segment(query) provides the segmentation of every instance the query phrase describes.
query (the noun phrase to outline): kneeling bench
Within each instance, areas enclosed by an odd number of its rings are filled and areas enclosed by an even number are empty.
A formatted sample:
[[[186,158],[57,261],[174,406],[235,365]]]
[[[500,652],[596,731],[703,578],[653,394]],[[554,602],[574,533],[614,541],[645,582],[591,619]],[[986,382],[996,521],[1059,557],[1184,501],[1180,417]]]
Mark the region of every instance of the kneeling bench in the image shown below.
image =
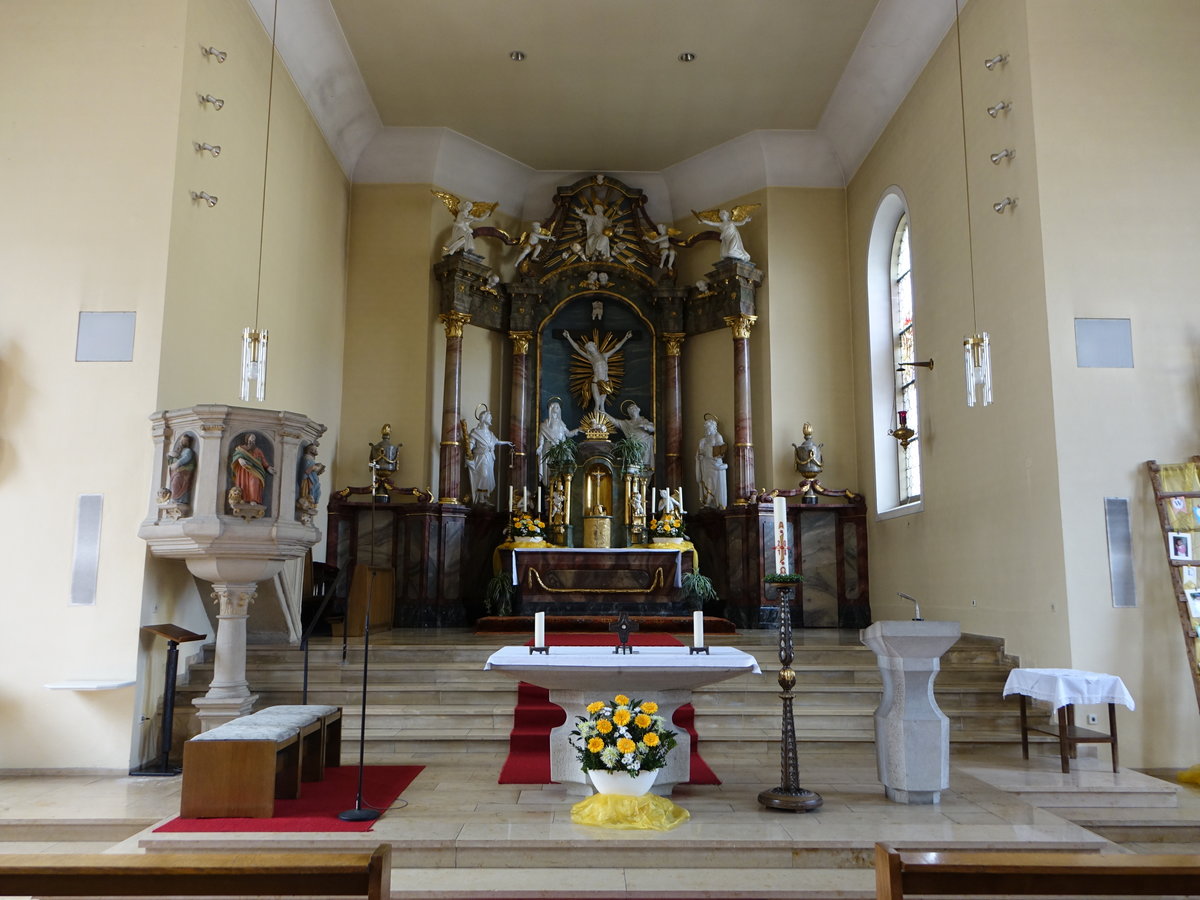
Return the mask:
[[[959,897],[982,895],[1101,896],[1125,895],[1158,896],[1200,896],[1200,855],[1157,855],[1040,851],[999,851],[899,852],[887,844],[875,844],[876,900],[895,900],[914,895],[953,895]]]
[[[180,815],[185,818],[224,817],[271,818],[276,798],[293,799],[300,796],[301,781],[318,781],[324,777],[324,765],[340,763],[340,708],[332,706],[277,706],[225,723],[190,739],[184,746]]]

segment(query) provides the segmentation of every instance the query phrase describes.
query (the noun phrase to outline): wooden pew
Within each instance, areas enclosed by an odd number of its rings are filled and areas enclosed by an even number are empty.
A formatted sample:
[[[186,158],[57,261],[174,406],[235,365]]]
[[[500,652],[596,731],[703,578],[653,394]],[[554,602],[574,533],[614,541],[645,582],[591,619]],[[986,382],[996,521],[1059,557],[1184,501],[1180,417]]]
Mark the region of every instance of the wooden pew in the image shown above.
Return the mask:
[[[875,844],[876,900],[895,900],[914,895],[1009,895],[1102,896],[1109,895],[1200,896],[1200,855],[1154,855],[1053,851],[997,851],[899,852],[888,844]]]
[[[367,852],[324,852],[318,851],[251,853],[168,852],[143,854],[0,854],[0,896],[74,897],[198,896],[279,897],[351,896],[377,900],[388,900],[390,895],[391,845],[382,844]]]

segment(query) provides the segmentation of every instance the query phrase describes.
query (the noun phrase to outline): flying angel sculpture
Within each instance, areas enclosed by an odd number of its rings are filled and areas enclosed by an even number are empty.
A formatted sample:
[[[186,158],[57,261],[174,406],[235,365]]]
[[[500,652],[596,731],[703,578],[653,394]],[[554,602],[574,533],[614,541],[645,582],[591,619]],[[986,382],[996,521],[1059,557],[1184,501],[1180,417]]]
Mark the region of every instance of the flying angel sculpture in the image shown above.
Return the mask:
[[[762,205],[757,203],[736,206],[732,210],[720,209],[713,209],[700,212],[693,210],[693,214],[701,223],[717,227],[720,232],[722,258],[732,258],[750,263],[750,257],[742,243],[739,227],[751,221],[751,214]]]
[[[431,190],[445,205],[454,218],[449,241],[443,248],[443,256],[449,256],[459,251],[475,253],[474,236],[474,224],[490,216],[497,206],[499,202],[473,202],[439,190]]]

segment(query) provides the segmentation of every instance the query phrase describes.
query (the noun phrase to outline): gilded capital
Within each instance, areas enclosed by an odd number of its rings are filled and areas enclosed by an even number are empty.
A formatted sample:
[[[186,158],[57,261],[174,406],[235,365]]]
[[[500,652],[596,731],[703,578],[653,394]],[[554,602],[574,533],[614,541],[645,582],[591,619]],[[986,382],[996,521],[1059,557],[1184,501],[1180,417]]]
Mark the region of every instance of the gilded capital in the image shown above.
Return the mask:
[[[526,355],[533,335],[531,331],[514,331],[509,333],[508,336],[513,343],[513,350],[516,355]]]
[[[444,326],[447,338],[462,337],[464,325],[470,322],[471,318],[470,314],[453,311],[452,312],[440,314],[439,318],[442,322]]]
[[[686,334],[682,333],[662,333],[662,339],[665,345],[667,356],[672,357],[680,356],[682,344],[686,338]]]
[[[753,315],[737,315],[735,316],[729,316],[724,318],[724,323],[732,329],[734,339],[745,339],[750,337],[750,329],[757,320],[757,316]]]

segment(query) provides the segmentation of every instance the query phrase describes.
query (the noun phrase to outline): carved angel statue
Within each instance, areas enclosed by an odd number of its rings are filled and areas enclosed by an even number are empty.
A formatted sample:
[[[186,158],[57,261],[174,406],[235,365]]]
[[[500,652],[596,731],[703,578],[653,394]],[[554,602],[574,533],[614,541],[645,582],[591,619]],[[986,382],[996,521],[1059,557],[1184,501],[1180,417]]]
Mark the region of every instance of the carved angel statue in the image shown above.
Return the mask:
[[[673,514],[681,516],[685,513],[682,500],[682,489],[680,488],[673,491],[668,488],[663,488],[658,490],[659,497],[657,511],[661,514]]]
[[[714,209],[693,213],[701,223],[717,227],[720,231],[722,258],[732,258],[747,262],[751,260],[743,245],[738,228],[751,221],[750,215],[762,205],[760,204],[746,204],[737,206],[731,210],[721,209]]]
[[[432,192],[440,199],[455,218],[451,228],[450,240],[443,248],[443,255],[448,256],[460,251],[474,253],[474,223],[490,216],[497,206],[499,202],[473,202],[433,188]]]
[[[537,261],[544,247],[544,243],[549,243],[553,238],[552,232],[548,229],[543,228],[540,222],[534,221],[529,232],[523,233],[519,242],[522,248],[514,264],[517,271],[523,271],[521,267],[526,260]]]
[[[659,223],[656,231],[647,231],[642,234],[645,242],[659,251],[659,267],[663,269],[673,268],[677,253],[671,242],[671,238],[679,236],[681,230]]]

